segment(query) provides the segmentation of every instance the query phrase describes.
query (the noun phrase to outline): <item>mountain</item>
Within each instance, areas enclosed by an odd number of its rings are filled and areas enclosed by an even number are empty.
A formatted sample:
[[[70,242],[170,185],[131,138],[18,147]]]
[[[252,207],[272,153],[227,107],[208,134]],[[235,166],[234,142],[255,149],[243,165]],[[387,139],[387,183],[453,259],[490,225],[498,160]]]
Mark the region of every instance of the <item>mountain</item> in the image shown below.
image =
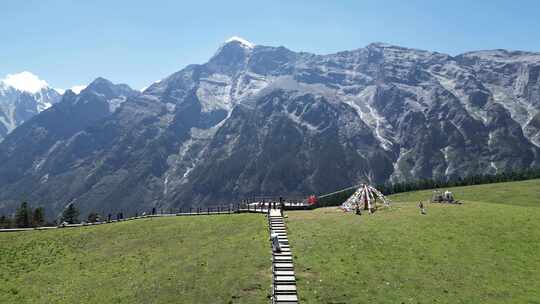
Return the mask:
[[[376,183],[424,178],[447,178],[482,173],[493,173],[540,166],[540,54],[500,50],[473,52],[456,56],[378,43],[371,44],[364,48],[327,55],[294,52],[283,47],[258,46],[237,37],[224,43],[207,63],[189,66],[152,85],[141,93],[99,78],[79,95],[66,94],[61,102],[16,129],[0,145],[0,208],[11,209],[22,197],[58,212],[70,201],[76,202],[83,212],[141,212],[152,207],[164,208],[215,205],[254,195],[302,195],[327,192],[365,181]]]
[[[27,72],[23,72],[18,74],[10,74],[4,79],[0,80],[0,142],[9,133],[14,129],[35,115],[47,109],[60,100],[61,96],[57,91],[49,87],[47,83],[31,73]]]

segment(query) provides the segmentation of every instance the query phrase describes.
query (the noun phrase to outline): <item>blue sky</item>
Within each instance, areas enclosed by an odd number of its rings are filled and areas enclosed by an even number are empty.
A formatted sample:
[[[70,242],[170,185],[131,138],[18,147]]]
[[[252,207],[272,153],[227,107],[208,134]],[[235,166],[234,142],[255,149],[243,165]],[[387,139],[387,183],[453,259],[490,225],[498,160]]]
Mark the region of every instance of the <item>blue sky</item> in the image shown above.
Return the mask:
[[[224,40],[232,36],[240,36],[256,44],[279,46],[283,45],[295,51],[305,51],[322,54],[363,47],[372,42],[382,42],[448,53],[453,55],[472,50],[501,48],[540,51],[540,1],[487,1],[434,1],[344,1],[293,0],[241,1],[158,1],[132,1],[3,0],[0,5],[0,76],[26,70],[38,75],[53,87],[64,88],[87,83],[99,76],[118,82],[122,82],[139,89],[176,71],[191,63],[202,63],[208,60]]]

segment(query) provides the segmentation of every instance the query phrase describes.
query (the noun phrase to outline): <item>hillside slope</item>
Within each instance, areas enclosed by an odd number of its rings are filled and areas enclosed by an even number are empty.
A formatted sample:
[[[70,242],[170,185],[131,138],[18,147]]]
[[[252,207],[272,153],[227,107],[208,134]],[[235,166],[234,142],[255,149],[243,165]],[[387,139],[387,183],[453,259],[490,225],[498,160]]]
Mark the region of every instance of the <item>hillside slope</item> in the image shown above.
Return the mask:
[[[295,257],[300,299],[307,303],[536,303],[540,297],[540,257],[540,207],[540,180],[465,187],[453,190],[459,199],[466,200],[464,205],[427,204],[427,216],[422,216],[415,204],[420,200],[429,200],[432,191],[424,191],[401,194],[391,197],[395,203],[391,209],[378,212],[374,216],[346,214],[334,208],[325,208],[310,212],[289,212],[289,237]]]
[[[267,296],[271,282],[270,269],[270,252],[268,247],[266,225],[263,217],[259,215],[232,215],[226,216],[173,217],[139,220],[84,228],[16,233],[0,233],[0,303],[187,303],[267,303]]]
[[[507,204],[517,206],[525,206],[540,207],[540,179],[535,179],[525,181],[497,183],[449,188],[453,193],[457,200],[461,200],[466,202],[471,201],[476,201],[488,203]],[[397,202],[417,202],[421,200],[428,201],[431,197],[433,190],[425,190],[396,194],[391,196],[392,201]]]

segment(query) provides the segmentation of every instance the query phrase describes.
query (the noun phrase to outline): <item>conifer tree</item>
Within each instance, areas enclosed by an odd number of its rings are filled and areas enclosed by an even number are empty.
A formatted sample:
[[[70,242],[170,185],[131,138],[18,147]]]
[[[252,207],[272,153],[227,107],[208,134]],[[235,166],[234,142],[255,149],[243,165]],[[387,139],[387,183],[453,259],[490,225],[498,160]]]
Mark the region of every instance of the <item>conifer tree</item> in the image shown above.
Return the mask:
[[[26,228],[30,227],[31,223],[31,216],[32,212],[31,208],[28,207],[28,203],[26,202],[22,202],[19,208],[17,209],[15,217],[15,225],[20,228]]]
[[[95,212],[93,212],[88,215],[87,222],[92,223],[98,222],[100,218],[99,214]]]
[[[76,208],[73,203],[70,203],[67,207],[63,212],[61,219],[61,222],[66,222],[69,224],[74,224],[79,223],[79,218],[78,220],[79,212]]]
[[[41,207],[39,207],[34,210],[32,218],[32,222],[33,226],[38,227],[44,226],[45,222],[44,209]]]
[[[6,228],[10,228],[11,226],[11,219],[8,217],[4,215],[1,215],[0,218],[0,228],[4,229]]]

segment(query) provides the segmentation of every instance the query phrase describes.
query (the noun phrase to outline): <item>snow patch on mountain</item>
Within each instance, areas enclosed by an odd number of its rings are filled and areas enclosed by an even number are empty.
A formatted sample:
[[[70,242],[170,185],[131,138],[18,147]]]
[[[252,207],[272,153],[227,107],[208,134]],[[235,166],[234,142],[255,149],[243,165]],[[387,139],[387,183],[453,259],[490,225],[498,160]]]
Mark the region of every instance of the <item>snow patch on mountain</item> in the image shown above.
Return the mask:
[[[376,92],[376,86],[368,86],[358,94],[355,98],[351,99],[350,98],[344,99],[345,103],[354,108],[361,120],[371,127],[376,138],[377,138],[384,150],[391,151],[393,143],[383,135],[388,129],[389,125],[385,118],[380,115],[370,104],[373,99]]]
[[[33,94],[37,93],[44,89],[48,88],[48,85],[46,81],[42,80],[37,76],[27,71],[23,71],[23,72],[15,74],[8,74],[5,78],[0,80],[3,83],[18,90],[23,92],[27,92]]]
[[[255,46],[256,45],[243,38],[237,36],[233,36],[225,41],[225,43],[235,42],[239,42],[242,46],[244,46],[248,48],[254,48]]]
[[[495,174],[497,173],[498,169],[493,161],[490,162],[490,167],[493,169]]]
[[[450,146],[447,146],[439,150],[443,153],[441,154],[443,154],[446,166],[445,173],[447,176],[453,171],[451,168],[450,160],[449,155]]]
[[[127,97],[123,96],[118,97],[120,98],[115,98],[108,100],[109,106],[109,111],[112,113],[114,113],[120,106],[123,103],[127,100]]]
[[[295,115],[295,113],[286,112],[287,117],[291,120],[296,124],[300,126],[304,127],[311,132],[322,132],[318,130],[318,127],[311,124],[307,122],[302,119],[302,115],[303,113],[299,116]]]

